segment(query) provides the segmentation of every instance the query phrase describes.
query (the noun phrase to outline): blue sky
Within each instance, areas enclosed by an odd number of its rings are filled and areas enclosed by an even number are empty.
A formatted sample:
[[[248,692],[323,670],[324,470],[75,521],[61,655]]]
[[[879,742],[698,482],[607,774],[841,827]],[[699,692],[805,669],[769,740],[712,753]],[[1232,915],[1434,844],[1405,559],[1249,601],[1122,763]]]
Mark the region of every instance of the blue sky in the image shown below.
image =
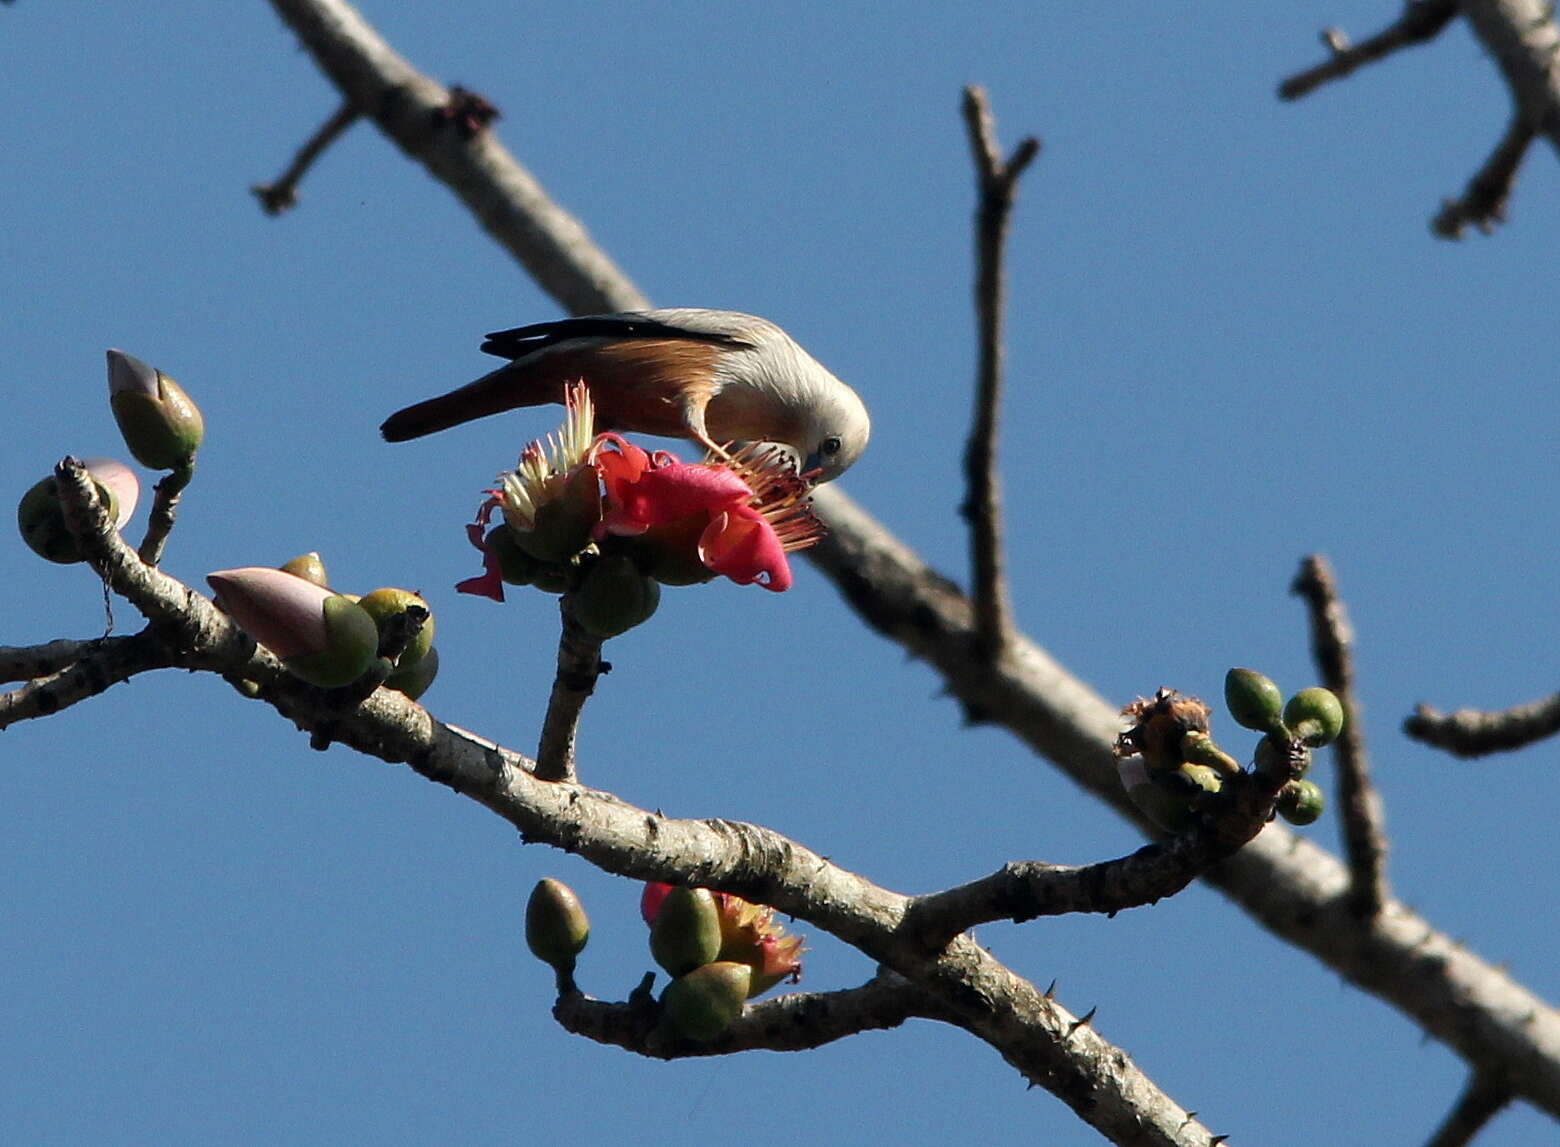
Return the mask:
[[[398,5],[368,0],[362,11],[424,72],[480,90],[504,110],[500,135],[657,303],[748,309],[779,321],[862,394],[874,413],[875,443],[844,486],[942,570],[963,577],[959,465],[973,365],[969,161],[957,109],[961,84],[990,88],[1005,143],[1037,131],[1046,148],[1024,181],[1010,249],[1009,395],[1003,446],[1016,610],[1028,632],[1104,695],[1123,702],[1164,684],[1214,697],[1228,665],[1260,666],[1290,689],[1313,683],[1302,613],[1285,588],[1306,551],[1331,556],[1358,630],[1362,693],[1402,899],[1551,1000],[1556,994],[1552,746],[1469,765],[1407,743],[1396,728],[1414,704],[1501,706],[1553,691],[1559,564],[1552,300],[1560,249],[1560,181],[1551,151],[1534,149],[1500,233],[1447,245],[1425,227],[1441,198],[1458,192],[1505,125],[1509,100],[1479,46],[1461,29],[1291,106],[1272,95],[1279,77],[1316,59],[1321,24],[1363,35],[1397,10],[1391,3],[1174,8],[805,5]],[[0,1123],[20,1143],[669,1141],[739,1132],[748,1143],[970,1140],[1092,1144],[1095,1134],[966,1035],[923,1022],[800,1055],[653,1063],[567,1037],[549,1020],[550,976],[524,952],[519,919],[531,884],[553,874],[578,888],[597,923],[581,979],[593,995],[622,998],[649,965],[634,887],[518,837],[471,801],[339,748],[318,755],[280,718],[211,679],[163,673],[0,738]],[[321,550],[339,588],[421,587],[435,606],[444,670],[425,702],[439,716],[530,752],[550,681],[556,613],[540,593],[499,606],[450,591],[476,569],[460,529],[490,477],[555,418],[528,412],[391,448],[375,432],[387,412],[485,371],[481,334],[559,313],[440,187],[364,124],[330,150],[285,218],[263,217],[245,189],[273,177],[337,99],[265,3],[53,6],[24,0],[0,11],[1,384],[7,413],[0,486],[18,496],[64,454],[121,454],[105,400],[102,349],[118,345],[178,378],[206,411],[209,440],[165,565],[181,578]],[[1132,830],[997,730],[966,729],[932,673],[868,632],[807,566],[786,595],[724,585],[669,591],[656,619],[608,647],[615,669],[586,714],[582,777],[648,808],[763,822],[897,891],[930,891],[1023,857],[1082,864],[1136,848]],[[1082,1012],[1176,1098],[1239,1143],[1422,1142],[1464,1082],[1457,1059],[1200,887],[1148,910],[981,930],[999,956]],[[0,544],[4,644],[101,633],[103,597],[87,570],[45,566],[14,540]],[[873,969],[827,937],[814,937],[805,986],[848,987]],[[1520,1107],[1499,1117],[1490,1142],[1539,1142],[1553,1124]],[[1307,831],[1334,847],[1334,816]]]

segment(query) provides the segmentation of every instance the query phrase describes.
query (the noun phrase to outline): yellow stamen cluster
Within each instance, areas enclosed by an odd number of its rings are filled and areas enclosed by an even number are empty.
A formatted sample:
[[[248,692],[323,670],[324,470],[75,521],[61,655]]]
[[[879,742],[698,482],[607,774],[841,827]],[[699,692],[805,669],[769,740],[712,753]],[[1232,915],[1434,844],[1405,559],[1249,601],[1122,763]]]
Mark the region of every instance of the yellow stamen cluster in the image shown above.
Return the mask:
[[[594,408],[586,385],[582,380],[565,386],[565,421],[557,432],[527,445],[518,460],[516,469],[499,475],[503,496],[503,509],[506,520],[513,528],[524,531],[534,529],[538,507],[556,492],[559,483],[551,480],[566,475],[586,459],[594,439]]]

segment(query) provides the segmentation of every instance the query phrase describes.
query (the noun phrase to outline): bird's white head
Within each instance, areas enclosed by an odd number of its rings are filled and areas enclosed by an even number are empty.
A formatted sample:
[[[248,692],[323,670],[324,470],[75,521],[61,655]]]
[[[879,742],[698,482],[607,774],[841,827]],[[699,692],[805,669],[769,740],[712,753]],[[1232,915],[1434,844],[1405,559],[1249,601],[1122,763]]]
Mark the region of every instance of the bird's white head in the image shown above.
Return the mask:
[[[797,444],[805,453],[801,461],[801,472],[819,471],[817,482],[833,481],[858,460],[868,444],[871,429],[870,418],[864,404],[854,391],[842,383],[825,391],[808,411],[802,441]]]

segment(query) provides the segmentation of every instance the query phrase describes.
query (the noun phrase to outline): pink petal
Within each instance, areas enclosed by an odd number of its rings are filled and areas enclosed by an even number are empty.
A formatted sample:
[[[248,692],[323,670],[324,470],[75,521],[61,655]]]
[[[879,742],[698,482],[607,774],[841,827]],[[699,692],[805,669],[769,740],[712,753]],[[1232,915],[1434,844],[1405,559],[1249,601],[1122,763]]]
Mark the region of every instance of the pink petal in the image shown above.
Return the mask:
[[[772,591],[779,592],[790,588],[793,580],[781,541],[771,526],[757,511],[746,505],[736,505],[715,516],[701,536],[699,546],[700,559],[711,569],[742,585],[757,583]]]
[[[287,572],[265,567],[243,567],[210,573],[206,578],[215,591],[217,604],[248,634],[283,659],[324,649],[328,643],[323,613],[325,599],[335,595],[331,591]]]
[[[659,913],[661,905],[665,898],[672,888],[672,884],[660,882],[647,882],[641,898],[640,908],[642,917],[647,925],[652,924]]]

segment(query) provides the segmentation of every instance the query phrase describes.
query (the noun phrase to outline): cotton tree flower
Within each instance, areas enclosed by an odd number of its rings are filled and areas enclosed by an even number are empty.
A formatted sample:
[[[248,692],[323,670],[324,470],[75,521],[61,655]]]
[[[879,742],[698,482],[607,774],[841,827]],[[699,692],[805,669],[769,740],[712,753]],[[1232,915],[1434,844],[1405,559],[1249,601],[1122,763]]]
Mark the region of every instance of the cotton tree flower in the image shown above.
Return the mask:
[[[210,573],[206,578],[215,591],[217,604],[249,635],[269,648],[297,677],[317,686],[334,687],[351,683],[362,676],[377,656],[378,630],[372,617],[352,600],[292,574],[274,568],[244,567]]]

